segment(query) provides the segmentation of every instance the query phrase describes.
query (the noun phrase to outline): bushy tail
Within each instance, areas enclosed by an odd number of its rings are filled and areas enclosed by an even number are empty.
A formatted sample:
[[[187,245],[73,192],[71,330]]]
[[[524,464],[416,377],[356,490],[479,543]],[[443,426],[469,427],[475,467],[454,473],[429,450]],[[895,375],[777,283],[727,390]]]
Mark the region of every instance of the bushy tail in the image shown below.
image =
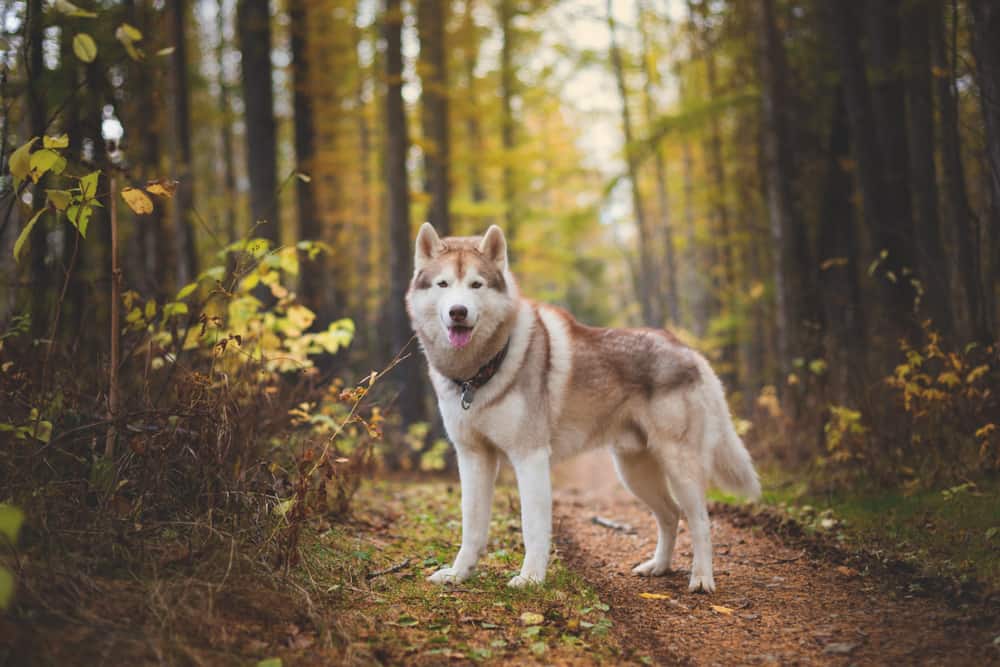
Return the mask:
[[[760,482],[749,453],[734,428],[722,385],[708,365],[707,361],[703,361],[702,375],[705,379],[709,417],[714,423],[715,428],[707,428],[705,433],[711,435],[716,442],[708,443],[712,450],[711,469],[713,480],[724,490],[756,501],[761,495]]]

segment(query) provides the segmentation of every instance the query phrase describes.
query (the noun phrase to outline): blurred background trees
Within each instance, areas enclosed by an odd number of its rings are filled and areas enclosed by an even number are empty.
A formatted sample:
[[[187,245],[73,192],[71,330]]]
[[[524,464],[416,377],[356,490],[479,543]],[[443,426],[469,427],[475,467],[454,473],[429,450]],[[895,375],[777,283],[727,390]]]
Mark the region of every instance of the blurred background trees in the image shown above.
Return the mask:
[[[563,304],[590,325],[667,325],[710,354],[732,393],[735,411],[756,423],[751,434],[792,458],[830,457],[831,406],[859,411],[870,426],[894,409],[897,416],[875,452],[888,457],[893,437],[923,448],[943,447],[940,441],[912,443],[913,406],[886,381],[902,365],[936,364],[903,390],[956,410],[955,401],[977,401],[976,432],[996,395],[997,266],[1000,261],[1000,40],[1000,11],[986,0],[890,0],[873,4],[805,0],[196,0],[92,2],[0,0],[0,158],[4,164],[0,190],[0,324],[29,311],[35,339],[68,342],[102,365],[107,345],[88,323],[107,320],[108,208],[96,209],[85,241],[61,218],[47,215],[31,234],[26,258],[15,264],[9,249],[44,200],[45,183],[16,186],[7,165],[13,152],[34,136],[67,134],[69,161],[105,170],[112,163],[101,135],[110,125],[124,128],[119,163],[134,183],[169,175],[180,184],[166,211],[122,218],[125,286],[151,295],[175,293],[228,244],[246,234],[290,246],[301,240],[323,241],[327,253],[302,253],[298,297],[316,316],[314,331],[347,316],[357,325],[356,341],[329,364],[361,376],[388,363],[411,338],[401,300],[410,276],[413,229],[426,218],[447,234],[476,234],[493,222],[507,228],[515,270],[527,296]],[[431,419],[434,407],[415,355],[400,365],[389,401],[406,423]],[[995,454],[996,444],[969,431],[967,446]],[[91,36],[97,52],[88,62],[79,53],[79,34]],[[963,373],[958,387],[937,381],[956,362]],[[49,331],[56,302],[61,306],[60,331]],[[120,33],[123,22],[142,33],[138,41]],[[970,369],[989,368],[967,383]]]

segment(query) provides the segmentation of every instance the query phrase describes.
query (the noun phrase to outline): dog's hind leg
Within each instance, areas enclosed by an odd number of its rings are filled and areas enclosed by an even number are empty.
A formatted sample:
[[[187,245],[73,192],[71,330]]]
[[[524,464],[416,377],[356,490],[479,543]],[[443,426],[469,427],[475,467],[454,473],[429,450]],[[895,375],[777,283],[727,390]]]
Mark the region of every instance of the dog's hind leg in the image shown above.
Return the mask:
[[[692,542],[693,557],[689,585],[689,592],[703,591],[711,594],[715,589],[713,574],[710,524],[705,495],[705,485],[702,475],[693,474],[681,465],[669,466],[667,472],[671,492],[686,519]]]
[[[659,576],[669,571],[672,553],[675,545],[679,516],[679,509],[670,494],[666,477],[658,461],[649,451],[633,452],[613,451],[616,468],[620,478],[628,490],[650,508],[656,518],[658,529],[658,540],[656,550],[653,557],[635,567],[633,573],[642,576]]]

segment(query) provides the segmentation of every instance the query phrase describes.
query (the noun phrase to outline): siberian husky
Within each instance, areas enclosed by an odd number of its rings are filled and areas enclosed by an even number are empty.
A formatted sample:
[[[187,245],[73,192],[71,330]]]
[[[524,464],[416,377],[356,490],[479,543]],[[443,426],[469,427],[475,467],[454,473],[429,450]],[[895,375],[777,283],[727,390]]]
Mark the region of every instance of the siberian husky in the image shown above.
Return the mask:
[[[469,576],[487,545],[494,485],[502,452],[515,470],[520,497],[525,555],[520,573],[508,582],[514,588],[544,581],[549,558],[552,520],[550,462],[590,448],[610,446],[620,479],[656,515],[659,541],[653,556],[633,569],[636,575],[657,576],[669,571],[680,514],[686,516],[694,548],[689,591],[714,592],[710,527],[704,492],[710,480],[735,493],[756,499],[761,491],[749,453],[733,428],[722,385],[706,360],[664,330],[595,328],[578,323],[567,311],[522,298],[508,266],[506,240],[500,228],[492,225],[483,237],[441,237],[425,222],[416,238],[415,271],[406,299],[408,313],[426,357],[446,430],[456,450],[461,482],[462,542],[454,563],[428,577],[439,584],[460,582]]]

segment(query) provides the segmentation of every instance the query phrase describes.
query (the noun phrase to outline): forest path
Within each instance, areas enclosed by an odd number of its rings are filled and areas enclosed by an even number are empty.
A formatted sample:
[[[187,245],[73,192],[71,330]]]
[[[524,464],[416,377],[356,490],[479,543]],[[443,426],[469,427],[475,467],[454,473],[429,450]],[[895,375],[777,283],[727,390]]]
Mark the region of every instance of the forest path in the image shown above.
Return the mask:
[[[651,555],[656,545],[656,523],[644,507],[621,486],[607,452],[593,452],[557,466],[554,522],[557,548],[569,568],[581,574],[609,606],[621,644],[638,657],[650,656],[656,664],[926,664],[969,665],[1000,664],[1000,650],[991,644],[999,631],[998,610],[956,606],[941,598],[915,596],[904,581],[885,582],[810,555],[756,528],[736,519],[737,513],[713,512],[712,533],[717,592],[710,596],[686,592],[692,546],[683,519],[673,559],[674,572],[660,578],[633,577],[630,568]],[[635,535],[593,523],[595,515],[633,526]],[[670,599],[642,597],[643,592],[666,596]]]

